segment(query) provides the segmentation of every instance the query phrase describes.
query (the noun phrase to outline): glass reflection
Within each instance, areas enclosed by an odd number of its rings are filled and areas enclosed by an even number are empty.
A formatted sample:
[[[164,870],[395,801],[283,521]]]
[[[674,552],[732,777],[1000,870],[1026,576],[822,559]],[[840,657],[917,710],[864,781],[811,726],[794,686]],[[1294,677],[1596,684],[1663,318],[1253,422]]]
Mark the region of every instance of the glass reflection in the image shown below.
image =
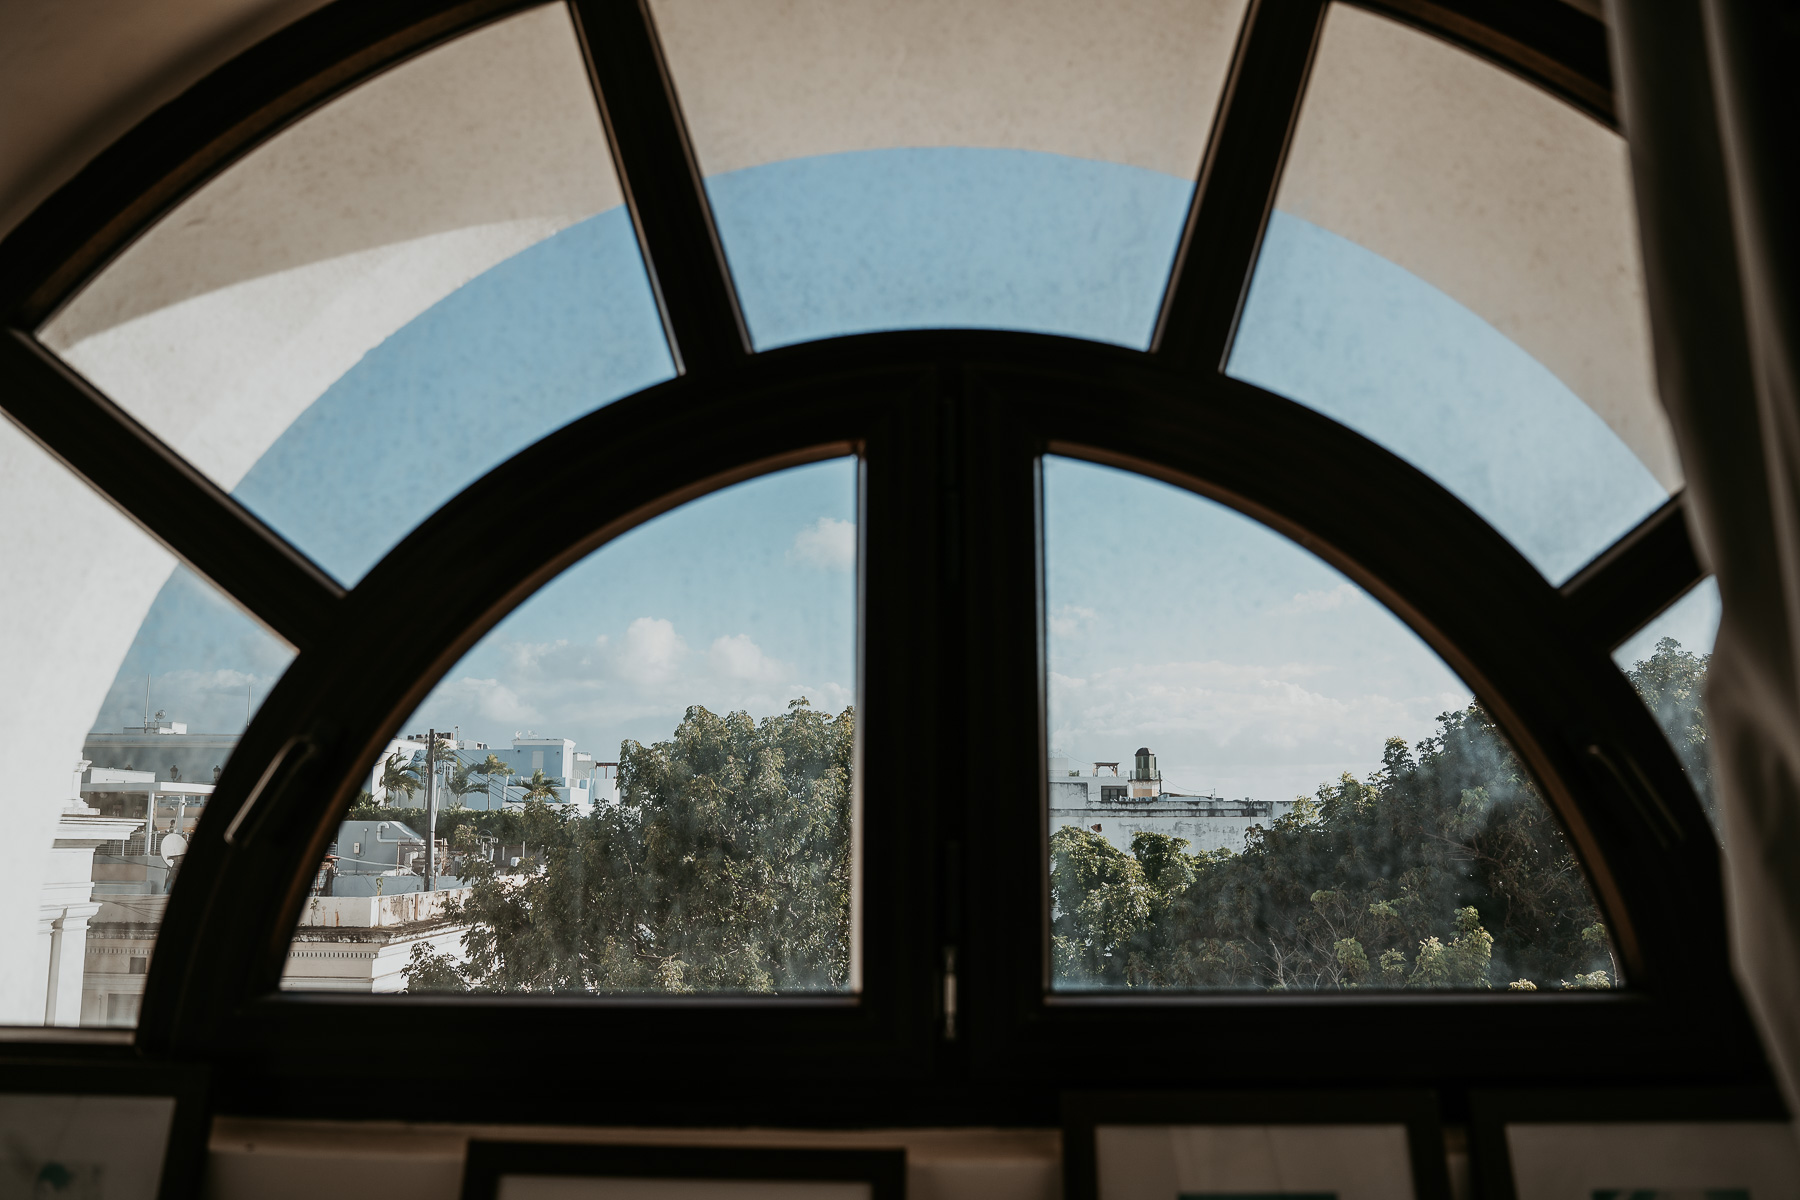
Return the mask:
[[[16,861],[0,880],[0,1024],[135,1025],[154,943],[191,834],[243,729],[293,655],[289,648],[260,627],[5,421],[0,424],[0,550],[15,567],[0,584],[0,673],[8,683],[0,697],[0,751],[13,766],[3,807]]]
[[[1141,476],[1050,457],[1043,463],[1048,656],[1051,927],[1055,987],[1180,989],[1507,988],[1520,991],[1613,987],[1620,979],[1603,922],[1574,857],[1530,776],[1467,688],[1403,623],[1337,572],[1279,535],[1223,506]]]
[[[843,459],[776,473],[686,504],[607,544],[547,585],[491,632],[442,681],[382,754],[319,869],[292,945],[283,987],[363,991],[800,992],[854,989],[851,871],[854,832],[856,463]]]
[[[1614,651],[1614,660],[1627,675],[1672,745],[1705,811],[1716,838],[1723,842],[1723,827],[1717,808],[1709,746],[1705,686],[1722,610],[1716,580],[1708,576]]]

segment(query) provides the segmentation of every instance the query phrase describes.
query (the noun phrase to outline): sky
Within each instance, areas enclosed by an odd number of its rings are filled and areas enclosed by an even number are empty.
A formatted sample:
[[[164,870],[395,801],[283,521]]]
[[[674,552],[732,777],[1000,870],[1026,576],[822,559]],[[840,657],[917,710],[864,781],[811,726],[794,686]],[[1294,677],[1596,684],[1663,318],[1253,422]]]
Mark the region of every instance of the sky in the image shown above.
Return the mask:
[[[1112,468],[1052,456],[1043,467],[1051,747],[1076,769],[1091,770],[1092,761],[1129,761],[1140,744],[1154,751],[1170,790],[1260,799],[1291,799],[1349,771],[1361,777],[1377,766],[1386,737],[1416,741],[1434,731],[1436,715],[1469,702],[1465,686],[1411,630],[1348,579],[1288,539],[1209,498]]]
[[[1190,790],[1283,799],[1377,762],[1386,736],[1425,736],[1438,712],[1467,702],[1468,692],[1412,634],[1358,589],[1293,544],[1204,498],[1080,463],[1048,462],[1045,474],[1053,745],[1076,759],[1121,759],[1150,743],[1171,782]],[[943,326],[1023,329],[1147,346],[1193,183],[1134,167],[1021,151],[944,148],[858,152],[768,164],[708,180],[708,190],[754,342],[760,348],[855,331]],[[690,503],[602,547],[528,601],[456,665],[407,724],[459,728],[467,740],[507,742],[516,731],[571,738],[606,761],[624,738],[667,738],[687,704],[774,714],[798,694],[835,711],[854,697],[855,465],[841,461],[799,468]],[[418,521],[489,469],[583,413],[671,377],[673,366],[626,214],[617,208],[571,227],[468,282],[368,353],[275,442],[234,494],[338,578],[351,586]],[[1334,416],[1416,462],[1491,521],[1554,581],[1570,573],[1665,499],[1646,469],[1557,378],[1467,309],[1390,262],[1303,220],[1277,213],[1270,226],[1228,370]],[[182,570],[161,593],[95,720],[104,729],[157,706],[196,730],[234,732],[286,662],[287,649]]]
[[[624,738],[647,743],[668,738],[689,704],[762,716],[785,711],[790,700],[803,697],[817,707],[836,713],[855,702],[856,461],[838,458],[747,481],[675,509],[602,546],[537,593],[485,637],[432,692],[404,728],[460,728],[462,739],[508,745],[517,731],[571,738],[601,761],[616,761]]]

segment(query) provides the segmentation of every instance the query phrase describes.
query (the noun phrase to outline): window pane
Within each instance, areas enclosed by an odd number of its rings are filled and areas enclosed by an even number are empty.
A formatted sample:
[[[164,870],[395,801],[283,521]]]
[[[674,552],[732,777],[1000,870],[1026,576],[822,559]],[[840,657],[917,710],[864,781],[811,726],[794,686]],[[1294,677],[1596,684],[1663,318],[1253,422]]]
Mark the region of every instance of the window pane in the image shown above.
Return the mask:
[[[352,584],[419,521],[498,462],[594,407],[672,376],[672,367],[566,8],[553,4],[493,24],[388,71],[308,116],[228,168],[139,239],[39,332],[48,345],[339,579]]]
[[[1248,989],[1613,987],[1619,976],[1599,910],[1538,788],[1462,681],[1396,617],[1339,573],[1285,538],[1215,502],[1126,472],[1053,457],[1044,461],[1053,975],[1056,988]]]
[[[920,2],[906,5],[750,0],[723,6],[700,0],[651,0],[750,331],[758,348],[870,330],[948,326],[1026,329],[1147,347],[1243,12],[1243,0],[1142,0],[1126,5]]]
[[[1657,398],[1624,140],[1554,97],[1458,48],[1360,9],[1337,4],[1331,9],[1228,369],[1236,376],[1317,408],[1410,460],[1485,517],[1553,581],[1562,581],[1666,500],[1682,479],[1670,432]]]
[[[603,546],[553,581],[498,625],[444,678],[390,744],[324,860],[295,937],[283,987],[372,991],[839,991],[855,989],[851,881],[856,633],[856,462],[848,458],[780,472],[695,500]]]
[[[1721,615],[1721,605],[1716,580],[1708,576],[1614,651],[1614,661],[1625,671],[1672,744],[1718,837],[1722,840],[1722,827],[1716,805],[1709,748],[1704,686]]]
[[[0,553],[14,567],[0,583],[0,679],[0,752],[12,766],[3,808],[15,850],[14,862],[0,878],[0,962],[0,1024],[135,1025],[155,936],[193,826],[244,725],[292,656],[288,648],[248,618],[6,422],[0,424]]]

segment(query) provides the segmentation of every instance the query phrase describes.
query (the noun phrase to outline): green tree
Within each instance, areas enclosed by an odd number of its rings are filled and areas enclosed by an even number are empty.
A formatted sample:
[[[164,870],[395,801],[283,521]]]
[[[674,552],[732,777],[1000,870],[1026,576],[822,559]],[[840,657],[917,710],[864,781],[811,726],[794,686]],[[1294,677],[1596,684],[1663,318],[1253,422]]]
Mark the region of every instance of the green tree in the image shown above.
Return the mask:
[[[515,874],[472,855],[461,871],[471,885],[451,916],[468,923],[463,964],[420,950],[406,969],[411,990],[457,987],[504,991],[734,990],[756,992],[842,988],[848,976],[850,887],[849,824],[855,715],[849,708],[835,718],[798,702],[781,715],[757,721],[742,712],[721,715],[691,707],[669,741],[621,746],[621,803],[585,815],[532,797],[517,814],[472,814],[451,832],[452,846],[476,840],[481,818],[512,816],[538,861]]]
[[[1669,739],[1715,829],[1718,823],[1708,743],[1708,732],[1704,687],[1711,656],[1685,651],[1675,639],[1660,639],[1649,659],[1635,663],[1627,675]]]
[[[409,759],[403,758],[401,751],[397,750],[383,762],[380,786],[390,804],[396,794],[403,794],[408,800],[424,786],[418,769],[412,766]]]
[[[1128,855],[1095,834],[1068,826],[1051,837],[1052,945],[1056,975],[1062,985],[1203,988],[1488,987],[1492,977],[1542,979],[1548,985],[1615,966],[1584,879],[1548,808],[1484,711],[1473,706],[1440,717],[1438,733],[1411,748],[1397,738],[1386,743],[1382,767],[1363,780],[1344,775],[1267,828],[1253,827],[1239,853],[1188,854],[1181,840],[1140,833]]]
[[[476,792],[487,793],[490,787],[487,778],[475,779],[475,772],[468,764],[458,761],[452,770],[447,781],[447,790],[460,802],[463,797]]]
[[[554,779],[546,776],[542,768],[537,768],[525,785],[523,799],[528,802],[538,800],[547,803],[555,803],[559,800]]]

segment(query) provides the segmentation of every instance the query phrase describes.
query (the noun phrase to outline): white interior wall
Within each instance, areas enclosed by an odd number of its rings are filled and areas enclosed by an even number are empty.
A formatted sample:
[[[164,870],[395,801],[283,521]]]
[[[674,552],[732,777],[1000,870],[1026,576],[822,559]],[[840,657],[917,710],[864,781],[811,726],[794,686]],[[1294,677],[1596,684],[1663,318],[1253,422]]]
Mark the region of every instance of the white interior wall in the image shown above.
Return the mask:
[[[74,772],[85,737],[148,608],[175,564],[171,555],[9,423],[0,420],[0,610],[0,760],[8,764],[7,786],[0,790],[0,821],[15,852],[0,877],[0,1024],[43,1024],[46,975],[35,968],[39,907],[60,810],[74,799]]]

